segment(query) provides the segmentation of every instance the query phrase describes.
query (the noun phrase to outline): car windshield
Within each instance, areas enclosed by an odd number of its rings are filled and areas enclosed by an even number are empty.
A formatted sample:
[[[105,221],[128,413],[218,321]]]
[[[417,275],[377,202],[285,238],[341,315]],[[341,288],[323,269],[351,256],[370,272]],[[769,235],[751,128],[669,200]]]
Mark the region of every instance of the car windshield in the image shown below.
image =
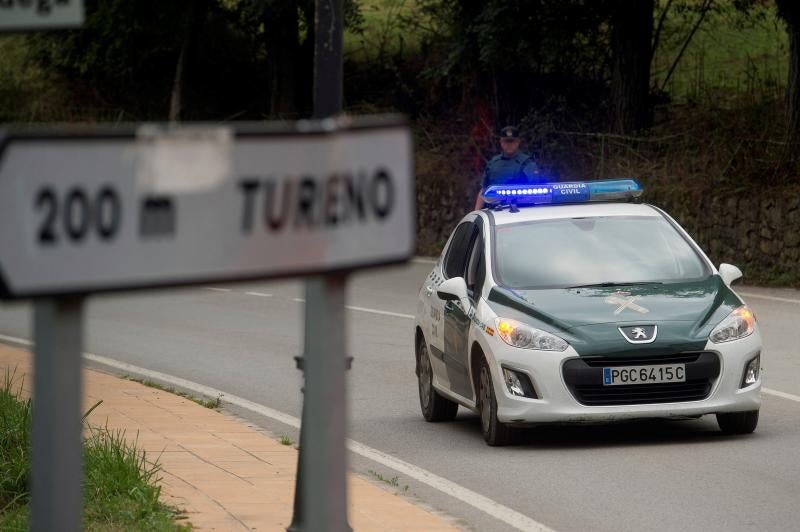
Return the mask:
[[[707,277],[711,272],[689,242],[663,217],[614,216],[548,220],[497,226],[495,232],[495,275],[500,285],[512,288],[546,288],[694,280]]]

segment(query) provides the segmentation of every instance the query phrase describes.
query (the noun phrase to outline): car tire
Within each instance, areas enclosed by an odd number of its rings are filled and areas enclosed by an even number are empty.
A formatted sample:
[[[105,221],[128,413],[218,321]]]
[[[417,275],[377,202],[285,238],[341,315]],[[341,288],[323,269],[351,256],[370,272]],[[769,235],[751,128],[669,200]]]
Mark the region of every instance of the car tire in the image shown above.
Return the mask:
[[[748,434],[753,432],[757,427],[759,416],[759,410],[752,411],[727,413],[720,413],[716,414],[716,418],[721,431],[726,434]]]
[[[478,408],[480,417],[483,436],[487,444],[491,446],[502,446],[507,445],[512,442],[512,428],[498,420],[497,415],[497,403],[490,371],[485,359],[481,361],[478,379]]]
[[[436,391],[432,383],[433,376],[429,353],[425,340],[421,339],[418,348],[418,356],[419,356],[417,373],[420,404],[423,416],[426,421],[433,422],[452,421],[456,416],[458,408],[458,404],[443,397]]]

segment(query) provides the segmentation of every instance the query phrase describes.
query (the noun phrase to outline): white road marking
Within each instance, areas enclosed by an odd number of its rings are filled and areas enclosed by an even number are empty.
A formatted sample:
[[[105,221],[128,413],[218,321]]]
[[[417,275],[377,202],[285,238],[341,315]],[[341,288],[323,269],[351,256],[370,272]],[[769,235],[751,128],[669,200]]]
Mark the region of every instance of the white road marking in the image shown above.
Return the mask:
[[[401,318],[406,319],[414,319],[413,315],[382,310],[355,306],[346,305],[345,308],[349,310],[364,312],[375,314]],[[305,299],[301,298],[292,298],[292,302],[293,301],[300,303],[305,303]]]
[[[770,395],[788,400],[793,401],[800,403],[800,396],[791,394],[768,388],[762,387],[762,392],[768,395]]]
[[[552,529],[518,512],[500,504],[493,500],[461,486],[447,479],[434,474],[426,470],[355,441],[348,439],[348,447],[352,452],[379,463],[453,497],[516,529],[524,531],[554,532]]]
[[[10,343],[20,345],[26,347],[33,346],[33,342],[25,339],[9,336],[4,335],[0,335],[0,340]]]
[[[208,287],[203,287],[206,289],[211,291],[224,292],[230,292],[233,290],[228,288]]]
[[[493,500],[442,477],[354,440],[347,440],[348,449],[354,453],[383,465],[457,499],[516,529],[525,531],[554,532],[550,528],[524,515]],[[84,359],[130,374],[159,381],[209,397],[217,397],[221,395],[223,401],[295,428],[300,428],[300,419],[268,407],[225,392],[221,390],[203,385],[184,379],[90,353],[84,353]],[[24,346],[33,345],[30,341],[10,336],[0,335],[0,340]]]
[[[255,292],[251,291],[249,292],[245,292],[246,296],[247,295],[262,297],[272,297],[272,294],[260,292]]]
[[[800,300],[796,299],[786,298],[781,297],[764,295],[746,292],[736,292],[744,297],[749,297],[753,298],[762,299],[787,303],[800,304]]]
[[[346,305],[345,308],[349,310],[357,311],[375,314],[396,317],[407,319],[414,319],[413,315],[375,309],[361,307]]]
[[[416,258],[412,258],[410,262],[414,263],[425,264],[436,264],[438,261],[435,259],[420,257],[414,257]]]

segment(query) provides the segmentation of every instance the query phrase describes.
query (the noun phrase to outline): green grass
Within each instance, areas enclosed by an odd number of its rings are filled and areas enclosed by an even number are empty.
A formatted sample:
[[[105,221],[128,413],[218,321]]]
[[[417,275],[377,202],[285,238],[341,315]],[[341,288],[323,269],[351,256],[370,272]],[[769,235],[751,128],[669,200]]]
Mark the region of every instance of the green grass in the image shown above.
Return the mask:
[[[160,488],[156,484],[160,467],[156,462],[148,460],[146,453],[136,447],[136,442],[128,442],[123,431],[111,431],[106,427],[90,427],[84,442],[84,494],[83,529],[89,531],[177,531],[190,530],[190,525],[177,523],[182,518],[176,510],[160,502]],[[7,372],[0,388],[0,531],[28,531],[30,495],[28,485],[31,455],[30,443],[31,401],[20,399],[20,385],[15,385],[13,373]]]
[[[409,490],[409,485],[404,485],[401,490],[398,476],[394,476],[390,478],[385,477],[381,474],[371,469],[368,470],[368,474],[375,479],[381,482],[385,483],[399,491],[406,492]]]
[[[356,32],[349,30],[345,32],[343,39],[343,47],[345,56],[369,63],[375,61],[385,60],[399,53],[410,52],[418,50],[422,38],[421,34],[409,31],[407,25],[403,23],[403,19],[415,18],[420,16],[419,9],[415,0],[359,0],[360,12],[363,19],[362,32]]]
[[[19,397],[22,382],[14,389],[14,374],[7,371],[0,392],[0,529],[4,529],[2,516],[8,513],[14,523],[20,513],[18,509],[27,504],[29,497],[27,488],[28,480],[30,449],[31,404],[30,400],[20,402]]]
[[[770,2],[756,8],[752,16],[745,18],[728,4],[718,3],[719,9],[709,12],[688,46],[665,89],[678,100],[709,100],[717,102],[721,96],[727,99],[782,97],[788,73],[788,38],[783,22],[777,18],[774,4]],[[672,13],[664,28],[661,44],[654,57],[652,69],[653,81],[659,88],[697,17],[697,12]]]
[[[145,386],[153,388],[185,398],[207,408],[216,410],[221,408],[222,405],[221,394],[215,398],[198,398],[191,394],[177,390],[175,388],[168,386],[146,379],[141,379],[125,376],[126,379],[142,384]]]
[[[279,441],[282,445],[289,446],[293,445],[295,443],[293,439],[286,435],[284,435],[280,437]]]

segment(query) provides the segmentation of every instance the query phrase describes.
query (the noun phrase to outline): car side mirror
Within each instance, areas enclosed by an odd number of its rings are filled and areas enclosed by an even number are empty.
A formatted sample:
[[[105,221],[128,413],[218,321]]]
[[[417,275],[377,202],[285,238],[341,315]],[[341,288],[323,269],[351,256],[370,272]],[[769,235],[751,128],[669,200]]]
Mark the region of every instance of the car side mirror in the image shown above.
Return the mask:
[[[467,288],[466,283],[463,277],[453,277],[443,282],[437,289],[437,296],[441,299],[447,301],[457,301],[467,297]]]
[[[743,275],[742,271],[737,267],[733,265],[725,263],[721,263],[719,267],[719,273],[725,284],[729,286],[735,281],[741,278]]]

